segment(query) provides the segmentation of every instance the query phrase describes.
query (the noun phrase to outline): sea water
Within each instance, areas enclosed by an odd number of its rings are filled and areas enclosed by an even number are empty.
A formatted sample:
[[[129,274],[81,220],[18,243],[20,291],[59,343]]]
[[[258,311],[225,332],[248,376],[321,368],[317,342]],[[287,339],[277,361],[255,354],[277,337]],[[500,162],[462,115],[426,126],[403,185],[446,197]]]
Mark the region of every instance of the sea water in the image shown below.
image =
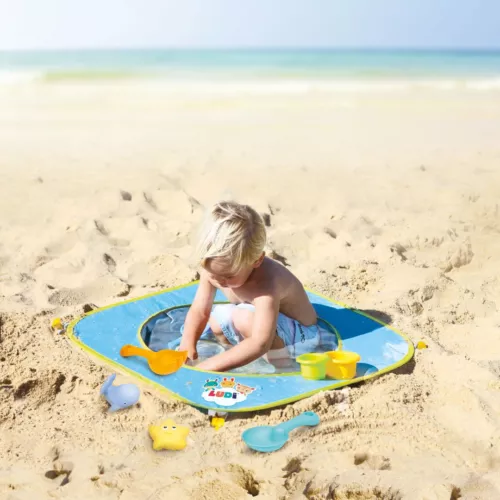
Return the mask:
[[[149,49],[142,50],[21,51],[0,52],[0,84],[16,84],[36,81],[48,83],[71,81],[129,81],[134,78],[152,80],[175,89],[201,89],[255,93],[273,93],[278,92],[301,93],[312,91],[351,91],[376,90],[387,91],[414,86],[425,86],[445,90],[459,87],[474,90],[500,89],[500,51],[476,50],[340,50],[327,49],[277,50],[184,50]]]

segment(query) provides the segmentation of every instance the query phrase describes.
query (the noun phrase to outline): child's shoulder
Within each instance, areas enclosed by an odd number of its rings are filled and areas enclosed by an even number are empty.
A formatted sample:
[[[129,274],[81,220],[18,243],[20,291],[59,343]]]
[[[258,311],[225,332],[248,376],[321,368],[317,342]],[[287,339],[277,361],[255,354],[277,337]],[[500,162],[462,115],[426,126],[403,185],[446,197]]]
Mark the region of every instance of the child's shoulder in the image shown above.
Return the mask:
[[[256,278],[260,285],[265,287],[276,294],[280,294],[292,284],[298,280],[293,273],[284,266],[270,258],[266,257],[256,274]]]
[[[284,265],[277,261],[271,258],[266,256],[263,262],[262,267],[266,274],[277,277],[285,279],[296,279],[295,275]]]

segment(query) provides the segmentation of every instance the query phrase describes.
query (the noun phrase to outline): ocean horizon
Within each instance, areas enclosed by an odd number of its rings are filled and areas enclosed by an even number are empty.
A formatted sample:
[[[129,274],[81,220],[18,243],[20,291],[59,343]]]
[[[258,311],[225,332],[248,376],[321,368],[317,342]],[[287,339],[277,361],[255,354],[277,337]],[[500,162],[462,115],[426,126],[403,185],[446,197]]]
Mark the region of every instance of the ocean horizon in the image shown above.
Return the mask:
[[[340,89],[366,85],[383,87],[389,85],[433,85],[444,89],[459,86],[481,90],[500,88],[500,49],[462,49],[458,50],[432,49],[305,49],[102,49],[15,51],[0,51],[0,83],[82,81],[139,79],[156,80],[165,84],[220,85],[252,83],[287,87],[283,84],[313,84],[325,89]]]

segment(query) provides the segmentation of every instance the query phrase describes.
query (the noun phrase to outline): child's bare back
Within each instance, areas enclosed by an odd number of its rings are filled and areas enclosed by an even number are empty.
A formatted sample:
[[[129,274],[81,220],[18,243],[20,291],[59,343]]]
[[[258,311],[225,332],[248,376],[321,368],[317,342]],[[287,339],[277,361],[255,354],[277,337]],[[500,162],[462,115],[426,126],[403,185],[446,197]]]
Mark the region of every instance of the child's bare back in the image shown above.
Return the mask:
[[[210,283],[223,292],[229,302],[234,304],[247,303],[253,304],[255,298],[261,295],[269,293],[279,301],[279,311],[306,326],[314,325],[317,320],[316,312],[309,300],[302,284],[291,272],[282,265],[266,256],[260,267],[255,269],[243,286],[236,289],[221,285],[207,272]]]

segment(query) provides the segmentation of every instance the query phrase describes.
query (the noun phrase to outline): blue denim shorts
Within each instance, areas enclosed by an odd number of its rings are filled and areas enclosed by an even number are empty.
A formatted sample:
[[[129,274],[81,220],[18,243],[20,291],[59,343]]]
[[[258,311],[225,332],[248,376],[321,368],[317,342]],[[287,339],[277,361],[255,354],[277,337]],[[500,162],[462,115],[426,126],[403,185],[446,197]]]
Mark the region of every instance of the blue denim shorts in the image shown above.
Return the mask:
[[[319,346],[321,339],[321,327],[317,324],[309,326],[305,326],[293,319],[279,312],[277,323],[277,329],[276,333],[283,342],[290,358],[295,358],[302,354],[315,351]],[[236,308],[240,308],[255,311],[255,307],[251,304],[242,303],[237,305],[233,304],[228,304],[216,305],[212,311],[212,315],[219,324],[222,331],[229,342],[233,345],[238,344],[243,338],[239,332],[235,329],[232,318],[233,313]]]

